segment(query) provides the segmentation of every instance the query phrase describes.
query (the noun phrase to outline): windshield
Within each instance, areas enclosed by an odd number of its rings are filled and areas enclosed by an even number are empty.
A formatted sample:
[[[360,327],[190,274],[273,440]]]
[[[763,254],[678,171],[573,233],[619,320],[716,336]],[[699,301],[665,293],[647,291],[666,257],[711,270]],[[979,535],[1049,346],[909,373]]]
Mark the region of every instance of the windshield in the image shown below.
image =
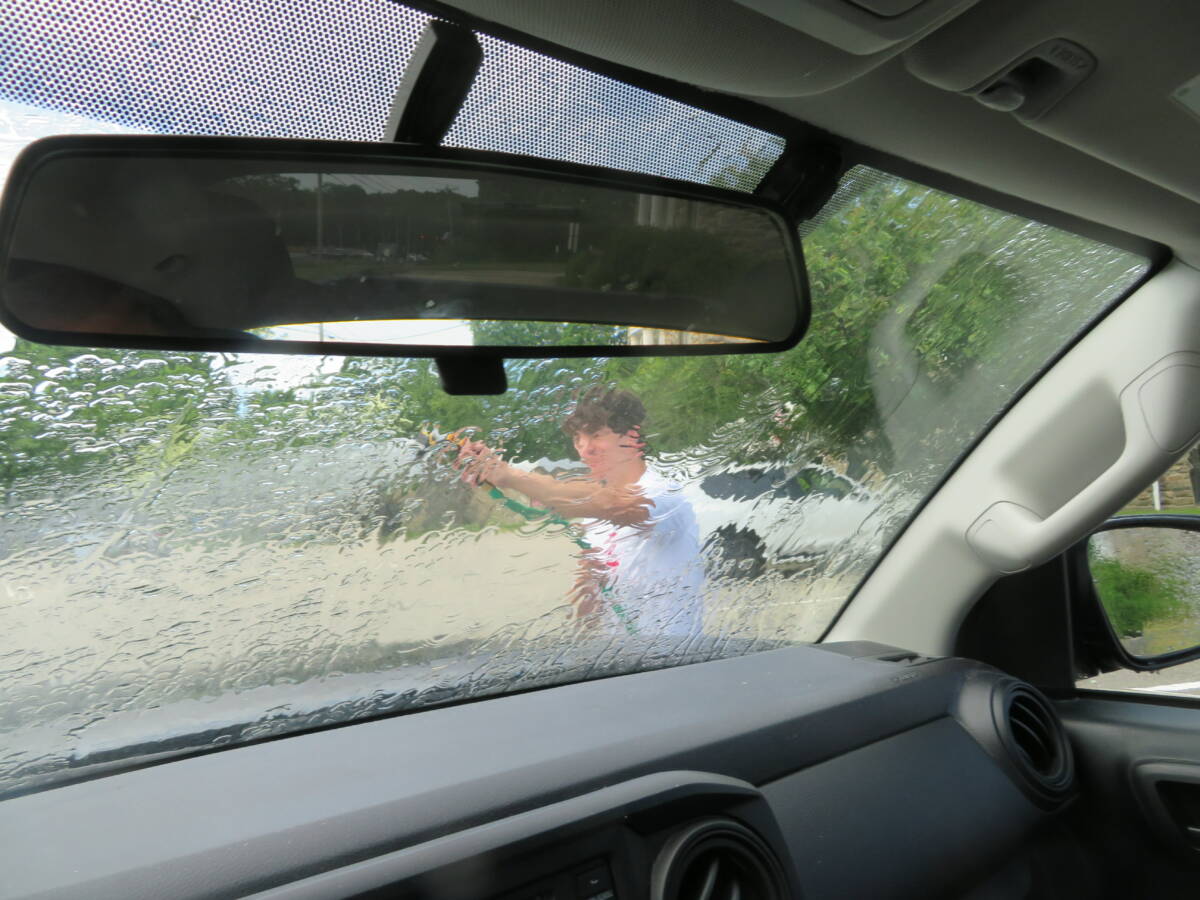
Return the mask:
[[[27,790],[103,765],[166,751],[221,745],[459,700],[816,640],[897,531],[968,446],[1045,364],[1146,272],[1143,258],[863,166],[849,170],[828,206],[802,230],[815,314],[808,338],[788,353],[718,357],[554,359],[506,362],[510,391],[499,397],[446,396],[428,361],[104,350],[41,346],[0,333],[0,604],[6,627],[0,639],[0,793]],[[424,18],[392,3],[264,5],[242,26],[222,18],[185,22],[160,3],[123,4],[121,37],[92,44],[89,15],[64,2],[9,6],[4,31],[19,77],[1,82],[7,151],[45,134],[141,130],[379,138],[397,77]],[[488,39],[485,69],[451,137],[458,144],[530,152],[752,190],[783,146],[775,137]],[[464,342],[520,338],[485,332],[508,323],[459,323]],[[248,72],[269,73],[287,53],[287,72],[248,89]],[[540,101],[504,84],[536,74]],[[349,84],[347,104],[324,100],[329,84]],[[439,265],[434,252],[406,258],[414,269]]]

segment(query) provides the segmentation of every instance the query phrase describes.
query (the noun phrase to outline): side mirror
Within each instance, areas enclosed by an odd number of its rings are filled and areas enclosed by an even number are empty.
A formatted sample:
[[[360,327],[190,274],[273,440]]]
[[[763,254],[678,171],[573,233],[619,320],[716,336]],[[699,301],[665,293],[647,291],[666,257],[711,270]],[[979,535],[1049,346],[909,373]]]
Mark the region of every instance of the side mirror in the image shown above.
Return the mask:
[[[1093,608],[1106,625],[1113,654],[1123,667],[1138,670],[1154,670],[1200,657],[1200,515],[1148,515],[1120,517],[1108,521],[1085,541],[1086,559],[1094,600]]]

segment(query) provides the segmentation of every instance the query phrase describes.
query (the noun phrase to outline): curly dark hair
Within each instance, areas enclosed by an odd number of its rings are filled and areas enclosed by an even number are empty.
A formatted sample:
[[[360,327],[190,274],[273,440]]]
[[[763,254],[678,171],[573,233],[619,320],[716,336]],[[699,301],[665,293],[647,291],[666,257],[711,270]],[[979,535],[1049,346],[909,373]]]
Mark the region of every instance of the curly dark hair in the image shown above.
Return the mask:
[[[597,384],[586,389],[578,400],[574,409],[563,422],[562,429],[567,436],[573,438],[580,432],[593,433],[605,427],[619,434],[640,429],[645,419],[645,408],[641,400],[633,392]]]

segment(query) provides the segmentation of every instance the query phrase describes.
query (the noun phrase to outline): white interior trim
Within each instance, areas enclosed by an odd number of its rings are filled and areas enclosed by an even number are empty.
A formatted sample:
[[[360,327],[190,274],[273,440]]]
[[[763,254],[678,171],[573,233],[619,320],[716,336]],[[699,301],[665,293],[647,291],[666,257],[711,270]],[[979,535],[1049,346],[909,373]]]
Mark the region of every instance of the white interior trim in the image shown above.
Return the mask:
[[[1188,448],[1178,445],[1200,431],[1200,397],[1191,391],[1191,354],[1200,353],[1200,271],[1176,261],[1145,284],[1062,358],[999,422],[925,506],[867,580],[829,635],[829,640],[875,640],[932,655],[951,654],[958,627],[974,602],[1002,573],[1040,563],[1065,549],[1126,503]],[[1021,508],[1016,518],[999,516],[990,540],[973,544],[968,537],[997,505]]]

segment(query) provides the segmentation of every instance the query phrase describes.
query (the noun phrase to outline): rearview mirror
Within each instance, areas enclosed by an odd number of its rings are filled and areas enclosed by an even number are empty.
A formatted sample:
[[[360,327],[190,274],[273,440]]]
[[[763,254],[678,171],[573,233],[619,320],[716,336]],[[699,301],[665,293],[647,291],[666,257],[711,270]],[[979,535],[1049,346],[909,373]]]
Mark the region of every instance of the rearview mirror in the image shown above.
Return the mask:
[[[772,205],[734,191],[516,157],[394,144],[149,136],[51,137],[27,147],[12,170],[0,213],[0,318],[14,333],[35,341],[58,344],[356,355],[436,356],[481,354],[493,357],[753,352],[785,349],[797,343],[809,319],[796,231]]]

